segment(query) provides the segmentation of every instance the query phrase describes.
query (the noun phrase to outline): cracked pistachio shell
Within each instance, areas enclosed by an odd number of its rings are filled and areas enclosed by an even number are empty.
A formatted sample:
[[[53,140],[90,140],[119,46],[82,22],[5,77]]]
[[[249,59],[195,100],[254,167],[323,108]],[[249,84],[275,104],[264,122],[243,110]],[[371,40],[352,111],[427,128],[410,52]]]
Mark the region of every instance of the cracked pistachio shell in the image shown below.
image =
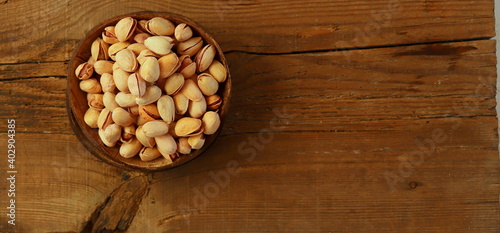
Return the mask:
[[[222,100],[220,96],[216,94],[208,96],[206,98],[207,107],[207,110],[217,110],[220,106],[222,104]]]
[[[127,48],[130,44],[131,43],[124,41],[126,42],[119,42],[111,45],[108,50],[108,54],[111,59],[115,61],[116,61],[116,56],[118,52],[122,50]]]
[[[87,125],[91,128],[98,128],[97,120],[98,120],[100,113],[100,112],[101,111],[90,108],[85,112],[84,116],[84,120]]]
[[[206,111],[207,106],[206,103],[205,99],[203,99],[199,101],[190,101],[189,105],[188,110],[189,115],[194,118],[201,118]]]
[[[174,121],[176,111],[174,102],[172,97],[168,96],[169,95],[165,95],[159,98],[157,102],[157,108],[160,115],[162,119],[166,122],[170,124]]]
[[[154,35],[161,36],[169,36],[174,34],[175,26],[171,21],[161,17],[155,17],[147,21],[145,27],[148,32]]]
[[[139,140],[135,138],[134,138],[128,142],[125,142],[120,146],[119,153],[122,157],[127,158],[131,158],[138,154],[143,147],[143,146]]]
[[[115,123],[121,126],[128,126],[134,123],[135,122],[135,118],[126,110],[122,108],[118,107],[112,111],[112,118]]]
[[[169,95],[174,95],[178,93],[180,91],[184,84],[185,80],[183,75],[179,73],[175,73],[173,74],[167,78],[164,86],[164,89],[168,96]]]
[[[147,33],[146,33],[142,32],[144,33],[139,33],[134,36],[134,41],[141,44],[144,44],[144,42],[147,38],[151,37],[151,35]]]
[[[101,110],[105,107],[105,105],[103,101],[103,94],[87,94],[88,106],[93,109],[96,110],[100,111]]]
[[[141,160],[147,162],[147,161],[151,161],[161,156],[161,154],[157,148],[153,148],[143,147],[139,153]]]
[[[100,80],[101,87],[103,92],[114,92],[116,89],[116,84],[115,86],[113,75],[109,73],[105,73],[101,75]]]
[[[177,144],[172,136],[168,134],[164,134],[166,135],[159,136],[154,138],[156,143],[157,148],[164,157],[166,157],[170,155],[175,153],[177,150]]]
[[[182,42],[187,40],[191,38],[193,34],[192,30],[187,24],[183,23],[176,25],[176,27],[174,32],[175,38],[178,40],[176,41]]]
[[[147,49],[145,45],[144,44],[134,43],[135,44],[131,44],[126,48],[130,50],[137,56],[144,50]]]
[[[146,58],[149,57],[159,58],[161,57],[150,50],[148,49],[146,49],[142,51],[141,52],[137,57],[137,59],[140,65],[144,65],[142,64],[144,63]]]
[[[116,61],[120,67],[122,69],[127,72],[134,72],[138,67],[138,63],[135,55],[131,50],[127,49],[121,49],[116,55]]]
[[[142,129],[143,126],[138,126],[136,130],[136,138],[140,141],[142,145],[149,148],[153,148],[156,144],[155,139],[153,138],[147,137],[144,133]]]
[[[108,109],[103,109],[100,113],[98,118],[97,123],[99,129],[106,129],[107,126],[114,123],[112,119],[112,115],[111,111],[107,110]]]
[[[108,26],[106,27],[105,27],[103,32],[102,33],[102,37],[103,41],[109,44],[114,44],[119,42],[119,41],[116,36],[115,31],[115,26]]]
[[[178,139],[177,152],[179,152],[181,154],[187,154],[191,153],[191,149],[192,149],[188,142],[188,138],[180,138]]]
[[[98,94],[102,92],[101,86],[98,80],[94,78],[89,78],[91,79],[87,79],[80,81],[79,85],[81,90],[88,93]]]
[[[135,106],[137,106],[136,99],[137,97],[129,93],[121,92],[120,92],[116,94],[115,99],[116,102],[120,107],[127,108]]]
[[[180,115],[184,115],[187,111],[188,110],[189,100],[186,96],[181,93],[177,93],[177,94],[173,96],[173,100],[175,105],[175,109],[176,113]]]
[[[193,37],[185,41],[181,42],[177,45],[177,50],[178,54],[183,55],[189,55],[190,57],[194,57],[202,47],[203,45],[203,41],[201,37]]]
[[[93,66],[94,62],[95,64],[95,60],[91,55],[87,61],[87,63]]]
[[[132,115],[137,116],[139,115],[139,107],[138,105],[134,105],[136,106],[128,107],[128,110]]]
[[[226,80],[227,76],[227,70],[225,66],[220,62],[216,60],[214,60],[208,69],[208,73],[209,73],[220,83],[224,82]]]
[[[128,87],[131,94],[137,97],[143,97],[146,91],[146,82],[138,73],[134,73],[130,75],[128,79]]]
[[[213,45],[209,44],[199,51],[195,58],[195,61],[197,65],[197,71],[200,72],[204,72],[212,63],[214,59],[216,53],[215,48]]]
[[[92,44],[91,47],[91,55],[94,60],[94,61],[103,60],[107,60],[109,57],[107,52],[109,47],[109,45],[103,41],[99,36]]]
[[[139,116],[147,121],[152,121],[158,119],[160,119],[161,115],[160,115],[158,110],[157,105],[153,104],[148,104],[150,105],[141,105],[138,107],[139,111]]]
[[[101,75],[105,73],[113,73],[113,66],[114,62],[105,60],[99,60],[94,63],[94,70],[97,74]]]
[[[200,134],[203,131],[202,126],[202,121],[199,119],[188,117],[184,117],[180,119],[176,122],[175,129],[175,134],[181,137],[191,136]]]
[[[192,61],[190,57],[187,55],[183,55],[180,59],[180,64],[178,69],[181,74],[186,78],[189,78],[195,75],[196,71],[196,63]]]
[[[127,142],[131,140],[136,137],[135,136],[136,126],[133,124],[131,124],[131,125],[123,127],[122,132],[122,134],[120,140],[122,142]]]
[[[156,137],[161,136],[167,134],[169,130],[169,126],[168,123],[162,120],[156,120],[152,121],[149,121],[145,123],[142,127],[143,132],[145,136],[150,137]]]
[[[120,107],[116,101],[116,96],[114,93],[110,92],[105,92],[103,98],[104,105],[109,111],[113,111],[116,108]]]
[[[200,101],[203,99],[203,95],[196,83],[192,80],[190,79],[186,79],[188,80],[185,80],[184,84],[179,93],[181,93],[185,95],[189,100],[196,101]]]
[[[146,57],[144,61],[139,70],[139,74],[146,82],[153,83],[157,81],[160,75],[160,69],[158,61],[155,57]]]
[[[114,123],[109,125],[104,129],[104,135],[103,135],[107,142],[113,143],[117,142],[120,138],[121,136],[121,132],[122,128],[118,124],[114,124]]]
[[[188,143],[191,147],[193,149],[201,149],[199,148],[203,147],[205,140],[205,136],[202,134],[198,134],[200,135],[190,136],[188,139]]]
[[[155,85],[151,85],[146,88],[146,90],[145,94],[141,97],[137,97],[136,99],[136,103],[139,105],[146,105],[151,104],[157,101],[162,95],[162,91],[159,87]]]
[[[173,39],[169,37],[165,36],[151,36],[144,41],[145,46],[149,49],[155,53],[159,55],[165,55],[171,52],[171,48],[173,47]]]
[[[115,33],[118,40],[122,42],[128,40],[134,33],[137,26],[137,22],[134,18],[130,17],[126,17],[117,22],[116,26],[115,27]]]
[[[178,68],[180,64],[179,63],[179,59],[177,55],[177,54],[172,52],[158,59],[158,61],[160,69],[160,78],[164,78],[168,77],[174,73]]]
[[[99,129],[98,132],[98,134],[100,138],[104,145],[106,145],[108,147],[114,147],[117,143],[117,141],[112,142],[107,140],[106,136],[105,135],[105,130],[101,129]]]
[[[199,75],[198,74],[197,80],[198,86],[201,91],[204,95],[209,96],[214,94],[217,92],[219,85],[219,84],[215,78],[211,75],[207,73],[203,73]]]
[[[81,64],[75,69],[75,74],[78,79],[81,80],[89,79],[93,74],[94,72],[94,66],[87,62],[85,62]]]
[[[203,115],[202,122],[204,130],[204,132],[203,133],[207,135],[211,135],[215,133],[218,129],[220,126],[221,122],[218,113],[212,111],[208,111]]]
[[[120,68],[118,69],[113,71],[113,77],[116,88],[120,91],[125,93],[129,92],[128,85],[128,79],[131,73],[127,72]]]

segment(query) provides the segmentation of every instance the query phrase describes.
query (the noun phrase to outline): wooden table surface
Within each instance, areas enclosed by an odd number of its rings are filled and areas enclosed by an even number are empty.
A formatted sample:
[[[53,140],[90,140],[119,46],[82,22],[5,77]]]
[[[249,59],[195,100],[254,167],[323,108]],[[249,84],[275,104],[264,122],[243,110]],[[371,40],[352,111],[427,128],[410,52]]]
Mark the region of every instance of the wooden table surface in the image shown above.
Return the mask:
[[[282,1],[273,0],[185,1],[93,1],[3,0],[0,4],[0,101],[1,199],[0,232],[352,232],[500,232],[500,173],[496,110],[496,63],[494,33],[494,0],[370,0],[344,0]],[[65,104],[66,73],[67,65],[78,42],[93,27],[101,21],[120,14],[146,10],[167,11],[185,15],[198,22],[211,32],[225,52],[233,79],[233,93],[228,116],[220,136],[204,154],[185,165],[168,171],[149,173],[122,170],[104,163],[89,153],[80,143],[70,127]],[[9,118],[15,120],[16,140],[15,226],[8,224],[9,190],[7,151]]]

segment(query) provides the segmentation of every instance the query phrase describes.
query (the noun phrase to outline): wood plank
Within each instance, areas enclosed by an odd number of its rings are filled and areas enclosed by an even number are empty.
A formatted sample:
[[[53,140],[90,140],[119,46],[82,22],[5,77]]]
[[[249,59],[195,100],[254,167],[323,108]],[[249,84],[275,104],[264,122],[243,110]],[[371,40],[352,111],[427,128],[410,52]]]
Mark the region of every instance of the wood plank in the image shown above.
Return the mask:
[[[188,2],[164,1],[135,1],[119,4],[112,0],[74,2],[60,1],[44,1],[15,0],[0,5],[0,10],[5,13],[0,16],[3,26],[0,30],[0,50],[2,54],[0,63],[12,63],[46,61],[67,61],[78,42],[93,26],[107,18],[117,15],[138,11],[150,10],[175,12],[191,18],[206,27],[220,43],[225,51],[238,50],[259,53],[282,53],[317,50],[329,50],[427,42],[459,40],[490,37],[494,36],[493,0],[465,1],[429,1],[425,0],[411,1],[368,1],[363,0],[351,1],[338,0],[292,1],[262,0],[256,1],[238,0],[209,2],[197,0]]]

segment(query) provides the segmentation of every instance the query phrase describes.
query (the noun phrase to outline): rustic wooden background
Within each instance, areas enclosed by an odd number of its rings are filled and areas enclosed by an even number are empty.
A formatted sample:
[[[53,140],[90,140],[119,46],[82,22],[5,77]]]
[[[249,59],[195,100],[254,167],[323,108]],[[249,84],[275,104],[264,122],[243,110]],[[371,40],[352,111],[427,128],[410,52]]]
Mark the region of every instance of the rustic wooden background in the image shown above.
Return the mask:
[[[93,232],[285,232],[500,232],[500,175],[496,110],[496,63],[494,33],[494,0],[351,0],[279,1],[275,0],[183,1],[135,1],[3,0],[0,4],[0,105],[1,197],[0,232]],[[146,10],[168,11],[182,14],[198,22],[210,31],[225,51],[233,78],[233,96],[228,116],[221,135],[206,153],[184,166],[163,172],[147,173],[121,170],[101,162],[85,150],[71,131],[65,108],[66,70],[72,51],[88,30],[104,19],[126,13]],[[16,183],[16,227],[7,224],[6,210],[7,204],[7,119],[16,119],[17,178]]]

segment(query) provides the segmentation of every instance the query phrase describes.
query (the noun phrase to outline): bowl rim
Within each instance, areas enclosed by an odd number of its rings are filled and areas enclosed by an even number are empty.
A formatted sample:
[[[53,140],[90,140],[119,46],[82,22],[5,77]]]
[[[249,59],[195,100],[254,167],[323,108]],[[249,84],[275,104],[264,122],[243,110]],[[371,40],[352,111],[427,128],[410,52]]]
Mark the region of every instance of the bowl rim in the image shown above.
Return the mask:
[[[111,17],[100,22],[91,29],[85,35],[78,43],[71,53],[71,58],[68,64],[66,88],[66,107],[67,113],[71,127],[78,139],[91,154],[103,161],[118,168],[128,170],[160,171],[174,168],[189,162],[207,150],[214,142],[218,137],[222,129],[229,106],[231,95],[231,76],[227,61],[220,46],[208,30],[194,21],[187,17],[176,13],[161,11],[138,11],[119,15]],[[125,158],[121,161],[112,157],[105,148],[90,136],[89,130],[96,130],[89,127],[80,119],[75,115],[76,107],[73,98],[73,90],[71,86],[72,79],[75,79],[74,71],[76,67],[75,62],[84,62],[89,60],[78,56],[87,40],[95,40],[99,35],[98,33],[95,39],[92,35],[103,29],[107,26],[111,26],[121,19],[127,17],[131,17],[138,20],[143,19],[149,19],[153,17],[163,17],[173,21],[177,24],[182,23],[186,23],[204,39],[205,43],[214,45],[217,52],[216,57],[225,67],[227,71],[227,77],[223,86],[224,90],[220,93],[223,102],[219,109],[220,123],[219,129],[213,135],[206,135],[206,141],[202,148],[193,151],[189,154],[183,155],[172,163],[160,166],[146,167],[124,162]],[[80,82],[77,78],[74,82]],[[82,92],[80,89],[76,91]]]

